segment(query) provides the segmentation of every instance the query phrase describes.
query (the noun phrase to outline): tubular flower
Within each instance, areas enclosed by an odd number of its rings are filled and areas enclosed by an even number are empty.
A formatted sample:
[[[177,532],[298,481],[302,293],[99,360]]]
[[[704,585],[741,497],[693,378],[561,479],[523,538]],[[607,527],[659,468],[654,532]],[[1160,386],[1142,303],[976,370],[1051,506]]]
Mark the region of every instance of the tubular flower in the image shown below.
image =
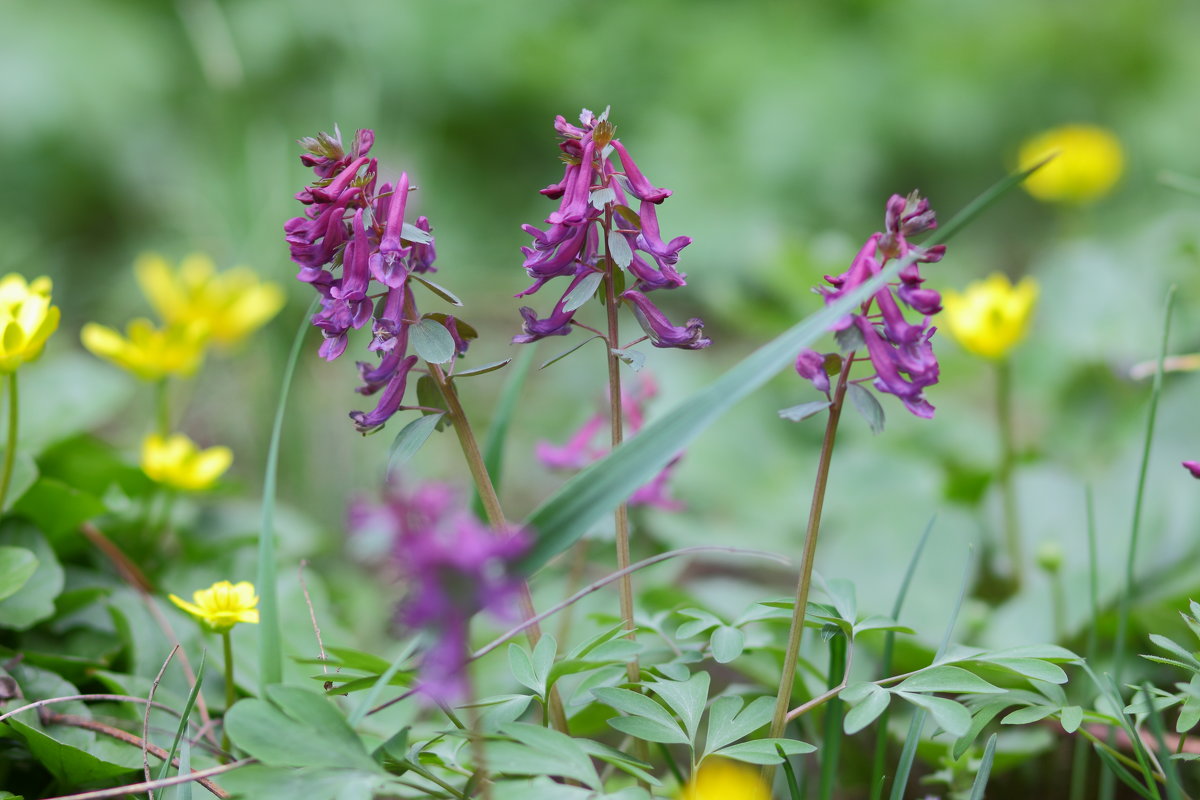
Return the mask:
[[[1056,156],[1027,178],[1022,184],[1028,193],[1041,201],[1083,204],[1103,197],[1115,186],[1123,171],[1124,156],[1120,142],[1109,130],[1097,126],[1076,124],[1058,127],[1032,137],[1023,142],[1018,152],[1018,169],[1023,170],[1033,166],[1052,155]]]
[[[1185,461],[1181,463],[1195,478],[1200,479],[1200,461]]]
[[[274,317],[284,305],[285,298],[282,288],[275,284],[261,281],[251,269],[240,267],[217,273],[213,262],[205,255],[193,254],[184,258],[177,271],[172,270],[164,258],[156,254],[144,254],[135,261],[135,273],[143,292],[155,310],[167,325],[185,327],[193,325],[203,326],[214,343],[224,346],[231,346],[243,340]]]
[[[644,293],[686,285],[685,275],[676,269],[680,251],[693,241],[685,235],[663,242],[657,217],[657,205],[670,196],[671,191],[651,185],[622,143],[614,138],[615,128],[607,119],[607,111],[598,117],[585,108],[580,116],[581,127],[569,123],[560,115],[555,118],[555,127],[562,139],[559,145],[565,166],[562,180],[541,190],[542,195],[560,200],[559,208],[547,217],[545,230],[526,224],[522,229],[532,237],[532,246],[523,247],[524,267],[535,283],[516,296],[530,295],[555,278],[567,278],[571,281],[549,317],[540,320],[531,307],[519,309],[524,321],[522,333],[512,339],[517,344],[568,333],[575,312],[587,299],[572,296],[576,289],[589,277],[606,273],[609,258],[634,281],[634,287],[620,297],[631,306],[655,346],[700,349],[711,344],[702,334],[702,321],[692,318],[684,328],[674,328]],[[611,160],[614,154],[619,162],[619,170]]]
[[[758,770],[742,764],[725,759],[711,758],[704,761],[684,789],[681,800],[772,800],[769,785],[762,779]]]
[[[923,288],[918,264],[939,262],[946,252],[944,246],[922,248],[909,242],[908,237],[936,228],[936,218],[927,201],[914,192],[907,197],[894,195],[886,202],[885,229],[870,236],[844,274],[825,278],[833,288],[821,287],[817,289],[828,305],[879,273],[891,259],[910,258],[911,262],[899,272],[897,284],[882,287],[862,305],[858,314],[850,314],[837,321],[832,328],[838,331],[854,329],[853,337],[860,339],[876,372],[873,383],[877,390],[897,396],[911,413],[924,418],[932,418],[935,408],[924,398],[924,389],[938,382],[939,368],[930,340],[936,329],[930,325],[930,317],[941,310],[941,296],[937,291]],[[828,374],[824,367],[828,355],[807,350],[798,355],[796,371],[824,393],[829,391]],[[919,325],[908,322],[901,308],[902,303],[923,317]]]
[[[408,492],[393,484],[382,506],[359,501],[350,510],[351,532],[390,536],[392,543],[392,562],[407,592],[397,612],[397,621],[406,628],[426,632],[430,643],[423,656],[420,669],[420,692],[434,701],[453,704],[466,696],[466,669],[468,662],[468,628],[471,617],[482,611],[503,613],[521,585],[512,565],[528,550],[529,538],[519,530],[498,534],[486,528],[461,504],[456,492],[444,484],[430,483]]]
[[[580,470],[607,454],[608,447],[597,445],[596,440],[608,427],[608,410],[603,410],[592,416],[561,446],[540,440],[535,447],[535,455],[542,464],[552,470]],[[681,452],[652,480],[635,491],[627,503],[632,506],[638,505],[649,506],[671,511],[682,510],[685,505],[670,495],[668,483],[673,472],[682,457]],[[631,436],[636,435],[645,424],[645,406],[658,392],[657,384],[645,371],[636,392],[622,392],[622,411],[626,432]]]
[[[198,619],[210,630],[216,633],[226,633],[240,622],[256,624],[259,622],[259,613],[256,607],[258,600],[253,583],[243,581],[233,585],[228,581],[219,581],[207,589],[198,590],[193,593],[193,602],[190,603],[173,594],[169,594],[169,599],[177,606]]]
[[[221,475],[225,473],[232,463],[233,455],[229,448],[221,446],[200,450],[194,442],[184,434],[174,434],[165,438],[157,434],[151,434],[143,440],[141,463],[144,473],[154,481],[172,488],[187,491],[201,491],[212,487]]]
[[[411,276],[435,271],[436,248],[428,219],[420,215],[413,224],[405,221],[411,183],[406,172],[394,183],[377,184],[377,161],[367,155],[375,139],[371,130],[358,130],[348,152],[337,132],[299,140],[306,151],[300,162],[313,169],[317,179],[295,196],[306,208],[303,216],[288,220],[284,228],[292,259],[300,268],[297,278],[312,285],[320,296],[321,308],[311,320],[324,336],[319,355],[333,361],[347,349],[349,331],[372,323],[373,339],[367,350],[380,353],[379,364],[357,363],[364,383],[356,390],[365,396],[381,392],[376,408],[370,412],[354,411],[349,415],[363,434],[382,427],[401,408],[409,372],[419,359],[407,354],[409,328],[418,321],[433,319],[448,329],[458,356],[466,352],[469,337],[461,335],[472,328],[451,317],[419,314],[410,287]]]
[[[1038,284],[1030,277],[1023,278],[1015,287],[1005,275],[997,273],[980,282],[969,285],[963,294],[948,290],[944,298],[946,326],[950,334],[969,352],[990,359],[1002,359],[1025,337],[1038,294]]]
[[[0,373],[12,373],[24,363],[36,359],[41,353],[47,339],[57,328],[60,317],[59,307],[50,305],[51,281],[48,277],[40,277],[29,283],[20,274],[12,273],[0,280]]]
[[[170,375],[189,376],[195,373],[202,362],[208,336],[205,326],[196,324],[156,328],[150,320],[139,318],[128,323],[125,338],[109,327],[94,323],[85,324],[81,332],[81,340],[85,347],[95,355],[111,362],[144,380],[155,381]]]

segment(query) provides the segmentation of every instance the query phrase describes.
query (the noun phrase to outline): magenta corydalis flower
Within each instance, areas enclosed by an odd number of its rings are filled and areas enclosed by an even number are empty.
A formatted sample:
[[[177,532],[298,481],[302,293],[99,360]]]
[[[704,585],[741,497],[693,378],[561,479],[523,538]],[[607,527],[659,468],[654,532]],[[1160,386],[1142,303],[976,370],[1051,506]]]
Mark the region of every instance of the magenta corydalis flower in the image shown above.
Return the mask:
[[[918,264],[940,261],[945,251],[944,246],[922,248],[909,242],[907,238],[936,228],[936,217],[928,202],[915,192],[906,197],[894,194],[886,203],[885,230],[869,237],[844,274],[825,277],[831,287],[818,287],[828,305],[877,275],[890,260],[902,257],[912,260],[900,272],[896,283],[882,287],[863,304],[858,313],[842,317],[831,327],[838,331],[855,330],[875,371],[873,384],[877,390],[897,396],[909,411],[920,417],[931,418],[935,409],[924,396],[924,389],[938,382],[939,368],[930,340],[936,330],[931,324],[931,316],[941,311],[941,296],[937,291],[923,288]],[[829,378],[825,368],[825,355],[807,349],[797,358],[796,371],[822,392],[830,392]],[[901,306],[905,306],[921,316],[920,323],[909,322]]]
[[[413,225],[405,222],[411,188],[408,174],[403,172],[395,183],[377,184],[378,161],[368,155],[375,138],[371,130],[359,130],[347,152],[337,132],[299,140],[306,150],[300,161],[313,169],[317,179],[295,196],[306,208],[303,216],[289,220],[284,227],[292,259],[300,268],[297,278],[312,285],[320,296],[321,307],[311,320],[324,336],[319,355],[332,362],[347,350],[349,332],[372,322],[373,339],[367,349],[382,354],[380,364],[358,363],[363,384],[357,391],[367,396],[381,391],[376,408],[369,412],[355,411],[350,414],[358,430],[365,433],[380,428],[402,405],[408,374],[419,358],[407,355],[408,328],[422,319],[409,288],[409,276],[434,271],[435,245],[428,219],[421,215]],[[443,322],[455,343],[456,354],[465,353],[467,344],[452,316]]]
[[[420,692],[436,702],[451,704],[460,701],[467,695],[468,629],[471,618],[482,610],[505,616],[522,582],[512,566],[529,549],[529,537],[519,530],[498,533],[483,526],[462,504],[458,493],[444,484],[426,483],[409,492],[393,483],[382,504],[357,502],[350,508],[350,531],[361,534],[382,534],[391,538],[391,564],[406,590],[396,614],[397,622],[408,630],[425,632],[428,641],[420,666]]]
[[[615,137],[615,128],[607,119],[607,111],[598,117],[585,109],[580,117],[581,127],[567,122],[560,114],[555,120],[565,167],[561,180],[540,190],[543,195],[560,201],[557,209],[546,217],[546,229],[527,224],[522,227],[532,238],[532,245],[523,247],[524,267],[534,283],[516,296],[530,295],[555,278],[570,278],[570,282],[548,318],[539,318],[532,308],[522,307],[523,330],[513,341],[520,344],[569,333],[574,314],[584,304],[570,294],[591,275],[608,273],[609,257],[616,268],[626,270],[635,282],[632,290],[641,300],[622,295],[642,321],[648,303],[654,324],[646,329],[655,346],[699,349],[711,343],[702,336],[702,321],[693,318],[679,333],[643,295],[647,292],[684,286],[686,276],[676,269],[681,250],[691,243],[691,237],[681,236],[663,241],[656,209],[672,192],[650,184],[624,145]]]
[[[1200,479],[1200,461],[1184,461],[1181,465],[1191,473],[1193,477]]]
[[[562,446],[540,440],[535,446],[535,455],[542,464],[553,470],[579,471],[607,454],[609,449],[606,433],[609,423],[608,410],[593,414]],[[649,482],[636,490],[627,502],[631,506],[649,506],[671,511],[683,510],[683,504],[669,494],[669,481],[675,468],[682,457],[682,453],[677,456]],[[657,383],[644,371],[636,388],[632,392],[622,391],[622,412],[625,430],[628,436],[633,437],[645,425],[645,406],[657,393]]]

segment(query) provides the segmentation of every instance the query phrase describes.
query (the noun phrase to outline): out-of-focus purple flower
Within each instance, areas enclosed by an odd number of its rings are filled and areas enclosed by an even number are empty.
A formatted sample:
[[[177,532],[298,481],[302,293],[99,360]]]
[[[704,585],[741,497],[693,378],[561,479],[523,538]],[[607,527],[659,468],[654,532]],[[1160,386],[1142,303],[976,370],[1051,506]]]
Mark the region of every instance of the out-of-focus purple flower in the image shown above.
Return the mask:
[[[945,251],[944,246],[922,248],[909,242],[908,237],[936,228],[936,218],[927,201],[914,192],[907,197],[893,195],[886,204],[885,230],[869,237],[844,274],[825,277],[831,287],[818,287],[827,306],[878,274],[889,261],[896,258],[912,258],[900,272],[897,283],[882,287],[863,304],[857,314],[850,314],[840,319],[831,327],[835,330],[858,329],[876,374],[873,383],[877,390],[896,395],[910,412],[920,417],[931,418],[935,409],[924,396],[924,389],[938,382],[939,368],[930,340],[935,331],[930,318],[941,310],[941,296],[936,290],[920,288],[925,279],[920,275],[919,264],[940,261]],[[814,383],[822,391],[829,392],[829,381],[824,369],[824,355],[804,350],[796,361],[797,372]],[[919,323],[910,322],[905,316],[902,304],[922,317]]]
[[[409,492],[393,484],[382,505],[357,501],[350,509],[350,530],[360,534],[384,534],[391,538],[391,562],[406,590],[396,616],[398,623],[410,630],[424,632],[430,641],[421,661],[419,692],[437,703],[454,704],[467,695],[468,629],[470,618],[482,611],[505,615],[521,584],[512,565],[527,551],[530,541],[520,530],[498,534],[484,527],[461,503],[457,493],[443,484],[430,483]]]
[[[697,318],[690,319],[684,326],[673,326],[663,312],[643,293],[635,289],[630,289],[622,293],[620,297],[631,304],[635,317],[655,347],[666,348],[670,347],[695,350],[708,347],[712,341],[703,336],[703,321]]]
[[[359,363],[364,382],[358,391],[369,395],[384,388],[378,407],[369,413],[356,411],[349,414],[362,433],[379,428],[401,407],[407,376],[417,358],[407,356],[408,328],[421,318],[408,284],[410,275],[435,271],[436,249],[429,220],[421,215],[412,226],[404,222],[411,185],[406,172],[394,183],[377,184],[377,161],[367,155],[375,139],[372,130],[358,130],[348,152],[336,132],[299,140],[306,150],[300,161],[313,169],[317,179],[295,196],[306,207],[304,215],[287,221],[284,228],[293,261],[300,267],[297,278],[312,285],[321,297],[321,308],[311,320],[324,336],[319,355],[331,361],[341,356],[347,348],[349,331],[364,327],[371,319],[373,336],[368,349],[380,353],[381,361],[377,367]],[[466,353],[467,344],[454,317],[446,317],[443,323],[454,339],[458,354]],[[383,286],[373,295],[372,285]]]
[[[542,464],[553,470],[578,471],[609,453],[608,440],[609,418],[607,409],[592,415],[562,446],[540,440],[535,446],[535,455]],[[683,504],[669,495],[669,479],[682,456],[681,452],[649,482],[635,490],[627,504],[649,506],[671,511],[683,510]],[[647,372],[642,372],[637,388],[633,392],[622,391],[622,412],[626,439],[635,436],[645,424],[645,406],[658,392],[657,385]]]
[[[1200,479],[1200,461],[1185,461],[1181,463],[1195,478]]]
[[[598,117],[585,109],[580,116],[581,126],[570,124],[561,115],[555,118],[555,128],[563,139],[559,145],[565,165],[562,179],[539,191],[548,197],[559,200],[559,207],[546,218],[546,229],[527,224],[522,227],[532,238],[532,246],[522,247],[523,266],[535,283],[516,296],[530,295],[555,278],[572,278],[571,284],[549,317],[540,320],[532,309],[520,309],[526,324],[513,342],[525,343],[568,333],[578,306],[567,310],[565,298],[584,276],[597,272],[606,273],[609,256],[617,269],[625,269],[636,281],[634,286],[640,293],[686,285],[686,276],[675,268],[681,250],[693,241],[682,235],[664,243],[660,232],[656,207],[672,193],[649,183],[623,144],[614,138],[615,128],[607,119],[607,112]],[[690,320],[686,335],[661,336],[655,339],[656,346],[698,349],[710,343],[700,335],[701,320]],[[614,152],[620,164],[619,170],[611,160]]]
[[[810,349],[805,349],[799,354],[795,363],[795,369],[800,376],[812,382],[815,388],[822,392],[828,393],[830,389],[829,377],[825,367],[826,356]]]

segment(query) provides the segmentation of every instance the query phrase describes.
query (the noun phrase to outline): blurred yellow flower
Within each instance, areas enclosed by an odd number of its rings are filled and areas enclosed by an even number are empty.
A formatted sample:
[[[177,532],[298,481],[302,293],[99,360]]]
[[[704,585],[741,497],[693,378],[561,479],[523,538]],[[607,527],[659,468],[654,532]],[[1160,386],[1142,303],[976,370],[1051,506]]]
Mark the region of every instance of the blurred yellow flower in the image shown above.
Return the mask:
[[[1120,142],[1109,130],[1089,125],[1067,125],[1044,132],[1028,139],[1021,145],[1018,155],[1018,169],[1023,171],[1057,152],[1055,157],[1024,181],[1023,186],[1034,198],[1050,202],[1085,203],[1099,198],[1108,193],[1122,175],[1124,159]]]
[[[1030,277],[1024,278],[1014,287],[1006,276],[996,273],[981,282],[971,284],[963,294],[953,291],[945,291],[943,299],[945,328],[967,350],[977,355],[992,359],[1002,359],[1025,336],[1038,294],[1038,284]]]
[[[200,450],[192,440],[183,434],[174,434],[168,437],[153,434],[146,437],[142,445],[141,466],[146,475],[157,482],[176,489],[194,491],[200,491],[212,487],[218,479],[232,464],[233,454],[228,447],[220,446]]]
[[[211,630],[218,633],[229,632],[238,622],[259,623],[259,613],[256,608],[258,600],[253,583],[243,581],[233,585],[228,581],[219,581],[207,589],[198,590],[193,593],[194,603],[190,603],[173,594],[169,594],[169,599],[177,606],[200,620]]]
[[[164,258],[156,254],[144,254],[135,261],[135,272],[140,286],[153,308],[168,326],[202,325],[217,344],[227,346],[238,343],[274,317],[284,305],[285,297],[282,288],[276,284],[261,281],[251,269],[240,267],[217,273],[212,260],[203,254],[192,254],[183,259],[177,271],[173,271]]]
[[[23,276],[12,272],[0,280],[0,373],[13,373],[21,364],[36,359],[41,353],[46,340],[57,328],[60,317],[59,307],[50,305],[51,281],[48,277],[40,277],[28,284]]]
[[[759,770],[731,761],[717,758],[705,760],[684,789],[681,800],[772,800],[769,787],[760,776]]]
[[[131,372],[140,378],[151,381],[162,379],[168,375],[188,376],[194,374],[202,362],[208,333],[201,325],[157,327],[147,319],[141,318],[130,321],[125,338],[109,327],[94,323],[85,324],[81,333],[82,344],[91,352]]]

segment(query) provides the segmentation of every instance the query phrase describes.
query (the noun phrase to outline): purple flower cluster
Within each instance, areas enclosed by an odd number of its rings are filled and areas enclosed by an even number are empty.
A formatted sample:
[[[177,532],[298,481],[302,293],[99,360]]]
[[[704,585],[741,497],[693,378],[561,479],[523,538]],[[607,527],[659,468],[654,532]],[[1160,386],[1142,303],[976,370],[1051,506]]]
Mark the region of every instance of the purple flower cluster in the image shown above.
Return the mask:
[[[295,196],[306,208],[303,216],[290,219],[284,227],[292,259],[300,268],[297,278],[312,285],[320,293],[321,309],[311,320],[324,336],[319,355],[332,362],[346,350],[348,332],[372,321],[373,339],[368,349],[381,355],[380,363],[357,362],[363,384],[356,390],[365,396],[381,392],[376,408],[370,412],[354,411],[350,415],[359,431],[367,432],[381,427],[401,406],[408,376],[418,357],[407,353],[409,328],[420,320],[408,281],[411,275],[435,271],[436,250],[428,219],[421,215],[413,225],[404,221],[410,186],[406,172],[396,183],[377,184],[377,161],[367,155],[375,139],[371,130],[358,130],[347,153],[337,132],[299,140],[307,152],[300,157],[303,164],[313,169],[317,179]],[[460,355],[468,346],[452,316],[441,321],[453,337]],[[372,279],[383,288],[371,294]]]
[[[619,297],[631,305],[638,321],[654,346],[701,350],[712,342],[703,336],[703,321],[691,318],[684,326],[674,326],[645,294],[656,289],[683,287],[686,277],[676,269],[680,251],[693,240],[683,235],[664,243],[658,226],[657,206],[672,193],[649,183],[622,143],[614,137],[615,128],[607,119],[607,111],[598,117],[585,109],[580,116],[581,127],[569,123],[560,115],[555,118],[565,168],[562,180],[541,190],[542,195],[561,201],[558,209],[549,215],[545,231],[527,223],[522,229],[533,237],[533,246],[523,247],[524,267],[534,283],[517,297],[533,294],[554,277],[570,278],[567,288],[549,316],[539,319],[532,308],[522,307],[523,332],[512,341],[522,343],[569,333],[574,314],[585,299],[572,296],[591,276],[607,274],[606,255],[637,282]],[[610,159],[614,153],[621,164],[619,171]],[[630,198],[638,200],[638,209],[634,212]]]
[[[936,218],[928,202],[914,192],[907,197],[894,195],[886,202],[885,231],[873,234],[865,243],[846,272],[836,277],[825,276],[831,286],[817,289],[828,305],[878,274],[891,259],[911,257],[913,261],[900,271],[898,283],[882,287],[863,304],[859,313],[845,316],[832,326],[835,331],[854,330],[860,337],[875,370],[874,385],[879,391],[896,395],[910,412],[920,417],[931,418],[935,409],[925,398],[924,389],[938,382],[939,368],[930,340],[936,329],[930,325],[930,317],[941,310],[941,296],[936,290],[923,288],[918,264],[937,262],[944,256],[945,248],[941,245],[925,249],[909,243],[908,237],[936,228]],[[830,389],[825,355],[811,350],[800,352],[795,366],[798,373],[827,394]],[[900,303],[923,317],[919,325],[906,321]],[[875,314],[869,313],[873,304],[878,308]]]
[[[607,454],[609,447],[596,444],[596,439],[608,430],[608,411],[603,409],[591,417],[561,447],[546,441],[539,441],[535,447],[535,455],[546,467],[556,470],[580,470]],[[671,511],[683,510],[684,505],[670,495],[668,483],[675,468],[682,457],[681,452],[648,483],[638,488],[629,499],[627,504],[649,506]],[[626,433],[634,436],[645,425],[645,406],[658,392],[657,384],[643,371],[642,379],[634,393],[622,391],[621,404]]]
[[[360,501],[350,509],[350,530],[361,533],[384,533],[392,538],[391,559],[407,590],[397,613],[397,621],[407,629],[425,632],[430,639],[420,666],[420,692],[439,703],[455,703],[467,695],[468,623],[477,612],[486,611],[503,615],[519,590],[520,582],[511,565],[527,551],[530,539],[520,530],[499,534],[485,527],[463,506],[457,493],[445,484],[427,483],[409,492],[392,484],[382,506]]]

